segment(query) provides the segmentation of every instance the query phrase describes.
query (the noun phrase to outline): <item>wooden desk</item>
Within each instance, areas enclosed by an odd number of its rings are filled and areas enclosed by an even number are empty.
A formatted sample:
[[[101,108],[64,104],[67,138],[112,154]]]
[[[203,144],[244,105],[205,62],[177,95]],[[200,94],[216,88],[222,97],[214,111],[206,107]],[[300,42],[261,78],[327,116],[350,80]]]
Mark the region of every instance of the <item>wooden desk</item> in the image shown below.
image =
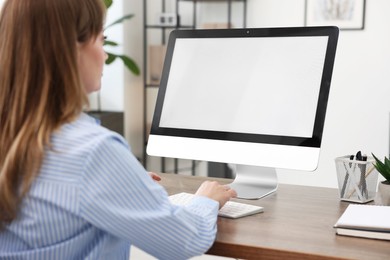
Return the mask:
[[[341,236],[336,235],[333,226],[341,215],[349,203],[340,202],[337,189],[323,188],[280,184],[277,192],[265,198],[258,200],[244,200],[245,203],[263,206],[265,211],[259,214],[234,220],[225,218],[218,218],[218,231],[216,241],[207,254],[244,259],[337,259],[343,258],[354,259],[373,259],[377,260],[390,259],[390,242],[378,240]],[[161,183],[167,190],[169,194],[185,191],[194,193],[199,185],[206,179],[214,179],[227,184],[232,180],[211,178],[187,176],[171,174],[161,174],[163,179]]]

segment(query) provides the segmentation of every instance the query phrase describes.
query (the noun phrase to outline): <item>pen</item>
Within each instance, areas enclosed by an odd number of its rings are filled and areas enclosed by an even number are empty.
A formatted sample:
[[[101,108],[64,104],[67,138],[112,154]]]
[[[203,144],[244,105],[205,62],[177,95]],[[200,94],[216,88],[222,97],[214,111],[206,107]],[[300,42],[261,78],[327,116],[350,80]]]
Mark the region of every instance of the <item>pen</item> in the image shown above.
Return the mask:
[[[358,166],[360,170],[360,179],[358,187],[364,197],[367,199],[368,197],[366,185],[366,180],[365,175],[366,167],[365,163],[359,163]],[[367,156],[361,154],[361,151],[358,151],[355,157],[356,157],[356,160],[361,161],[367,161]]]
[[[366,168],[366,164],[364,163],[362,164],[361,165],[361,181],[362,195],[365,196],[366,199],[368,199],[368,195],[366,179],[366,174],[365,176]],[[362,161],[366,162],[367,160],[367,156],[365,155],[362,156]]]

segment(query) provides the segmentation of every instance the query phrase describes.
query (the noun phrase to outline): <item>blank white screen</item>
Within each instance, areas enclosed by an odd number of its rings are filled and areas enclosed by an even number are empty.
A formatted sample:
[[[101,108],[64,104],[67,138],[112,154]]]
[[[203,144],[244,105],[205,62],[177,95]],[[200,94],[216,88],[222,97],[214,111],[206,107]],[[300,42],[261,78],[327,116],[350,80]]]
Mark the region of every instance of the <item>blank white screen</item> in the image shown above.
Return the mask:
[[[312,137],[321,80],[328,38],[327,36],[305,37],[224,38],[217,38],[177,39],[173,54],[160,121],[160,127],[217,131],[304,137]]]

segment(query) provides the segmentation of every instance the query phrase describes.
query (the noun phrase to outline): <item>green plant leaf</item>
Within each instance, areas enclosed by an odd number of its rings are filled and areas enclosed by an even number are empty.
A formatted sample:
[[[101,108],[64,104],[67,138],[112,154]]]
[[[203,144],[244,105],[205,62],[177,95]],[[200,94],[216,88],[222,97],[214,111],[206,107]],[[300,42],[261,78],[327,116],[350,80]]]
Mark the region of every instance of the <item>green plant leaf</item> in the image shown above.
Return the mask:
[[[111,27],[116,24],[122,23],[124,21],[128,19],[130,19],[135,15],[133,14],[128,14],[126,15],[125,15],[122,17],[118,19],[112,23],[106,26],[104,29],[105,30],[110,27]]]
[[[387,169],[385,169],[383,164],[378,164],[377,162],[376,166],[375,166],[379,173],[383,174],[381,175],[385,174],[386,170]]]
[[[385,161],[384,159],[386,167],[389,169],[390,169],[390,160],[389,159],[385,157]]]
[[[115,42],[109,40],[105,40],[103,45],[113,46],[117,46],[119,45]]]
[[[108,56],[107,61],[106,59],[105,64],[109,65],[110,64],[114,62],[116,59],[117,57],[118,56],[111,53],[106,52]]]
[[[390,173],[388,172],[381,172],[381,174],[386,180],[390,181]]]
[[[386,180],[390,181],[390,169],[388,165],[389,164],[390,164],[389,160],[385,157],[385,172],[382,173],[382,175]]]
[[[104,3],[107,9],[112,5],[113,1],[114,0],[103,0]]]
[[[132,59],[125,55],[119,55],[107,52],[105,52],[109,55],[105,63],[108,65],[112,63],[118,58],[120,58],[123,62],[126,68],[130,70],[133,74],[138,75],[140,74],[140,70],[137,64]],[[112,23],[106,26],[104,29],[105,30],[110,27],[117,24],[121,23],[127,19],[131,19],[134,15],[132,14],[128,14],[116,20]],[[119,45],[116,42],[108,40],[104,40],[104,45],[108,46],[112,46],[114,47]],[[107,9],[113,4],[113,0],[103,0],[105,5]]]
[[[385,171],[385,165],[373,154],[372,154],[375,160],[375,164],[374,165],[377,170],[381,173],[381,172]]]
[[[386,162],[384,163],[373,154],[372,154],[375,160],[375,162],[374,166],[383,177],[388,181],[390,181],[390,163],[389,159],[385,157],[384,161]]]
[[[118,58],[120,58],[123,62],[124,64],[133,74],[138,75],[140,74],[140,70],[138,66],[133,59],[125,55],[118,55],[113,53],[107,52],[106,52],[108,55],[108,59],[106,60],[106,64],[110,64],[116,60]]]
[[[379,159],[372,153],[372,155],[375,160],[376,164],[382,164],[381,160]]]
[[[137,64],[136,64],[134,60],[129,57],[125,55],[118,55],[118,56],[124,63],[126,67],[136,75],[138,75],[140,74],[140,70]]]

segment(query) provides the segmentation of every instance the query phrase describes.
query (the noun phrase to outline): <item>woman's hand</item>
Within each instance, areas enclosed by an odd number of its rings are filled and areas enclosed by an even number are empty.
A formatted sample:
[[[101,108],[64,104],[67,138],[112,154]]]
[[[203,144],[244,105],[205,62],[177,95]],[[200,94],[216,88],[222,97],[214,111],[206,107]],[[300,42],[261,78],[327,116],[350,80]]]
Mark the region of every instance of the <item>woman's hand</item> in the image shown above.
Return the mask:
[[[203,196],[205,196],[218,202],[220,206],[219,208],[222,208],[225,204],[228,201],[232,198],[237,196],[237,195],[236,191],[232,189],[228,186],[226,185],[222,185],[215,181],[206,181],[201,184],[201,185],[198,190],[197,189],[196,195]]]
[[[157,174],[153,172],[149,172],[150,177],[155,181],[157,182],[161,180],[161,177]]]

